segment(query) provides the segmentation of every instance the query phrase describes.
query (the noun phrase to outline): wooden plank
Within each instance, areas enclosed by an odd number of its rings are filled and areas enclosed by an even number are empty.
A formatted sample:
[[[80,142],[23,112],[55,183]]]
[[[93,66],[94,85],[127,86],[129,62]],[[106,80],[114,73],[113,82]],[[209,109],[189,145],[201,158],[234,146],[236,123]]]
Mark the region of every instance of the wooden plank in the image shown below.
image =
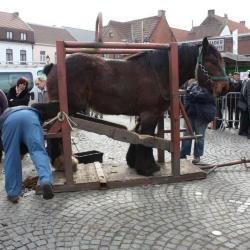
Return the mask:
[[[115,123],[108,121],[92,117],[90,117],[90,116],[79,113],[77,113],[73,116],[76,118],[84,119],[85,120],[92,121],[97,123],[101,123],[102,124],[111,126],[123,129],[126,129],[127,131],[127,127],[126,126]]]
[[[166,162],[168,163],[161,164],[161,170],[153,175],[155,176],[147,177],[138,175],[134,169],[130,168],[125,165],[121,166],[117,166],[103,165],[104,172],[107,177],[107,188],[128,187],[143,185],[154,184],[160,184],[177,182],[184,181],[200,179],[206,178],[206,173],[198,167],[194,165],[188,160],[181,160],[180,162],[181,168],[180,175],[176,176],[172,175],[171,162]]]
[[[94,162],[94,164],[98,178],[101,185],[101,186],[105,186],[107,183],[107,181],[104,173],[102,168],[102,164],[99,162]]]
[[[115,140],[121,141],[134,144],[141,144],[145,146],[156,148],[164,150],[170,151],[170,141],[167,140],[159,137],[154,136],[137,134],[136,132],[131,131],[127,131],[127,130],[114,127],[104,124],[96,123],[91,121],[85,120],[80,119],[75,117],[71,117],[72,120],[77,124],[77,128],[102,135],[105,135]]]
[[[57,133],[49,133],[45,132],[44,134],[44,138],[46,139],[55,138],[62,138],[62,133],[61,132]]]
[[[54,172],[55,181],[54,190],[56,192],[62,192],[99,189],[104,188],[132,187],[133,186],[170,183],[202,179],[206,178],[207,174],[203,171],[197,166],[192,164],[190,160],[182,159],[180,162],[180,176],[173,176],[172,173],[171,162],[167,162],[161,165],[161,170],[155,173],[154,176],[148,177],[142,176],[137,174],[133,168],[129,168],[126,164],[117,166],[115,165],[102,164],[97,164],[97,165],[97,169],[94,163],[83,165],[85,164],[79,164],[78,171],[74,173],[74,184],[72,185],[65,184],[65,175],[61,172]],[[105,181],[99,178],[98,175],[105,177]],[[98,168],[101,168],[101,174],[97,174]],[[102,181],[103,185],[99,182]]]

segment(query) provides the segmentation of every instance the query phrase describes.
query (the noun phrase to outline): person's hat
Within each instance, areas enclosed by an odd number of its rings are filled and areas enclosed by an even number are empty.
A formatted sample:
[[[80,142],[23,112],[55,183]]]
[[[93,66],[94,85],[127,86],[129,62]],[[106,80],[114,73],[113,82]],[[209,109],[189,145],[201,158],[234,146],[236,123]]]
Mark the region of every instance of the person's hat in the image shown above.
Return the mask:
[[[7,98],[4,92],[0,89],[0,115],[2,115],[2,114],[8,106],[8,103]]]

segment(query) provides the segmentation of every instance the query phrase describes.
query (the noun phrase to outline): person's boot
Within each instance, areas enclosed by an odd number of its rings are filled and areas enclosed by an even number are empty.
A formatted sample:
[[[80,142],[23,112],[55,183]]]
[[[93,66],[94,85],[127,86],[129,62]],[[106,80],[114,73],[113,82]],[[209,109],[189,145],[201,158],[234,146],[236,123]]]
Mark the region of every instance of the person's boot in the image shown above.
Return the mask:
[[[193,164],[198,164],[200,161],[200,157],[198,156],[194,156],[193,160],[192,161]]]
[[[14,197],[10,196],[7,196],[7,199],[14,204],[18,203],[19,201],[19,196],[12,196]]]
[[[43,199],[49,200],[47,199],[52,199],[54,196],[52,185],[48,183],[44,183],[42,187],[42,189]]]

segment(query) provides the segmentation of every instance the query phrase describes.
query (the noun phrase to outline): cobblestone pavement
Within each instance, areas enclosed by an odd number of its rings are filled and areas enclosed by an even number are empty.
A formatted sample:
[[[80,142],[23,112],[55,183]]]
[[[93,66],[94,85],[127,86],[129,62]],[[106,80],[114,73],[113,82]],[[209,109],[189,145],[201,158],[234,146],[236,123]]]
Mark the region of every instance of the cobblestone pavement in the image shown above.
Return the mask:
[[[45,201],[38,195],[27,193],[18,204],[14,205],[7,201],[1,176],[0,185],[0,249],[118,249],[173,249],[182,250],[189,249],[193,250],[204,249],[214,250],[235,249],[239,250],[250,249],[250,170],[241,165],[218,169],[203,180],[161,185],[152,185],[130,188],[124,188],[109,190],[76,192],[56,194],[53,200]],[[206,136],[206,152],[202,160],[206,162],[221,162],[238,160],[242,157],[250,158],[249,141],[244,137],[238,136],[236,130],[214,131],[208,130]],[[128,146],[126,143],[116,142],[104,136],[100,136],[82,131],[75,131],[73,136],[79,150],[99,150],[104,152],[104,161],[113,164],[124,163],[125,152]],[[28,167],[28,158],[24,163],[24,172]],[[116,120],[130,122],[121,117]],[[166,153],[166,159],[170,155]],[[74,151],[78,150],[74,147]]]

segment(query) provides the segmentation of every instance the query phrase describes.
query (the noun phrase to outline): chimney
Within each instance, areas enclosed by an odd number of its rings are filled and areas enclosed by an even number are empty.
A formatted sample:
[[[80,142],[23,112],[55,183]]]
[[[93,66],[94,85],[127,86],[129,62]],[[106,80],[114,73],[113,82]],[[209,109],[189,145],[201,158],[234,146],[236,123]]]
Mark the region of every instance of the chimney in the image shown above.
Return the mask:
[[[214,16],[215,14],[215,10],[214,9],[210,9],[209,11],[208,9],[208,16]]]
[[[161,17],[161,16],[165,16],[165,10],[158,10],[158,16]]]
[[[227,19],[228,19],[228,15],[226,14],[224,14],[224,18]]]
[[[17,17],[19,17],[19,12],[14,12],[13,15]]]
[[[246,22],[244,21],[240,21],[240,24],[244,26],[246,25]]]

